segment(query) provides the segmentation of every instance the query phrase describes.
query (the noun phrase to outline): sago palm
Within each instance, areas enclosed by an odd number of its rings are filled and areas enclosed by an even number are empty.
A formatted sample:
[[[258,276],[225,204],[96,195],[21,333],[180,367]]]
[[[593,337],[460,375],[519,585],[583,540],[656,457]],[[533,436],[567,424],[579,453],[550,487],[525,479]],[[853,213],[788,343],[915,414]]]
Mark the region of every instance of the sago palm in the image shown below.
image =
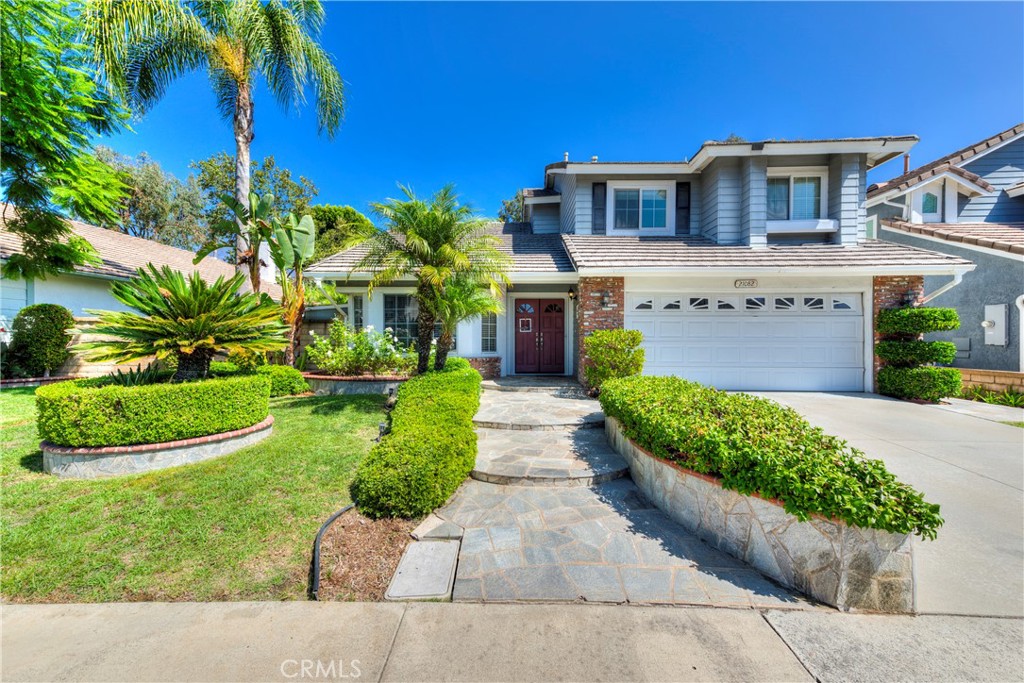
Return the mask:
[[[432,309],[440,326],[440,332],[436,348],[435,370],[443,370],[459,323],[475,319],[487,314],[501,314],[503,310],[502,302],[489,288],[465,277],[456,277],[448,282],[432,305]]]
[[[99,361],[128,362],[153,356],[162,359],[172,357],[177,360],[176,380],[196,379],[207,376],[211,359],[218,352],[244,351],[261,353],[283,349],[287,345],[280,307],[265,294],[238,294],[246,276],[238,274],[227,280],[222,277],[209,285],[194,271],[188,278],[166,266],[160,269],[150,264],[130,280],[112,284],[111,293],[120,303],[138,312],[88,311],[100,320],[90,331],[111,339],[80,344],[75,350],[90,351],[89,359]]]
[[[427,371],[435,321],[435,303],[449,281],[456,277],[463,277],[486,288],[496,297],[509,281],[506,274],[510,261],[507,255],[499,251],[500,238],[487,232],[485,223],[476,218],[471,206],[460,204],[453,185],[447,185],[427,201],[417,198],[411,188],[400,186],[406,199],[391,199],[371,206],[385,224],[385,230],[378,231],[367,240],[368,251],[355,270],[373,273],[369,285],[369,295],[377,287],[387,285],[404,278],[414,277],[417,281],[414,296],[418,305],[417,328],[418,372],[423,373]]]
[[[83,11],[86,39],[91,44],[95,60],[111,86],[138,113],[143,113],[161,99],[168,86],[180,75],[202,68],[207,69],[221,114],[232,121],[236,149],[235,198],[243,205],[249,200],[250,148],[254,135],[254,91],[257,78],[262,77],[271,93],[282,106],[301,106],[305,101],[307,85],[314,88],[319,129],[333,137],[340,125],[344,109],[343,82],[330,57],[317,42],[325,15],[321,0],[85,0]],[[238,251],[242,254],[244,247],[239,239]]]

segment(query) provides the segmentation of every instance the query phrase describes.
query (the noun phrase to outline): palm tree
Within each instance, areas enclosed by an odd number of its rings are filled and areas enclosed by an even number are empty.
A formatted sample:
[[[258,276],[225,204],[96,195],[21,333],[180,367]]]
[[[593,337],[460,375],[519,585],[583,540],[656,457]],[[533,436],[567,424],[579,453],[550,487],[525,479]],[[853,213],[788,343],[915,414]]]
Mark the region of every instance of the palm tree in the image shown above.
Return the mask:
[[[206,68],[222,115],[233,122],[236,153],[235,198],[242,206],[248,202],[250,182],[250,146],[254,137],[254,88],[259,75],[282,107],[304,105],[307,84],[314,87],[319,128],[331,138],[339,128],[344,110],[343,83],[329,56],[317,42],[325,14],[320,0],[226,0],[220,1],[152,0],[86,0],[83,11],[86,40],[91,44],[95,60],[112,88],[137,112],[142,113],[158,102],[175,78],[199,68]],[[244,246],[240,235],[236,246],[241,262]],[[239,262],[236,266],[241,273],[246,264]]]
[[[389,199],[371,206],[384,222],[386,229],[377,232],[367,240],[368,252],[355,269],[372,273],[368,291],[371,296],[376,287],[385,286],[403,278],[416,277],[414,297],[418,304],[417,327],[418,373],[427,373],[436,316],[437,302],[449,282],[456,277],[464,278],[486,288],[496,298],[509,282],[506,272],[510,259],[498,249],[500,238],[488,232],[484,223],[476,218],[472,207],[460,204],[454,186],[450,184],[442,188],[428,201],[418,199],[409,187],[399,186],[406,199]]]
[[[111,293],[115,299],[138,312],[89,311],[99,317],[99,322],[91,331],[111,339],[80,344],[74,350],[92,351],[90,360],[128,362],[154,356],[158,359],[172,357],[177,360],[176,380],[198,379],[207,376],[210,362],[216,353],[243,351],[262,353],[283,349],[287,345],[280,307],[265,294],[237,294],[246,279],[240,272],[229,280],[220,277],[210,286],[194,271],[188,278],[165,265],[161,270],[150,264],[130,280],[112,284]]]
[[[471,320],[487,314],[501,314],[503,310],[502,302],[486,287],[473,280],[461,276],[452,279],[445,285],[444,290],[431,307],[441,328],[436,347],[435,370],[444,370],[448,354],[451,349],[457,326],[461,322]]]

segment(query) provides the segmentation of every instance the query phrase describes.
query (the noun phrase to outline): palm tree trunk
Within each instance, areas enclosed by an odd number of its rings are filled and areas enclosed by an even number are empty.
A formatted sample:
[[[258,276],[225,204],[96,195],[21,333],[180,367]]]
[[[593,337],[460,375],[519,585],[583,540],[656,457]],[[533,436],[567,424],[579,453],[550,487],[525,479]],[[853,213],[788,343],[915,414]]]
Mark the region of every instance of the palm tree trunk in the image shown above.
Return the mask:
[[[449,352],[452,346],[453,334],[449,331],[443,331],[438,340],[436,351],[434,370],[440,371],[445,368],[446,363]]]
[[[174,377],[175,381],[186,381],[206,378],[208,374],[210,365],[213,355],[212,351],[205,349],[201,349],[195,351],[190,354],[180,353],[177,355],[178,363],[176,373]]]
[[[235,192],[236,200],[244,206],[249,206],[250,176],[250,149],[254,134],[254,108],[250,90],[248,84],[239,84],[236,99],[234,118],[234,134],[236,147]],[[247,266],[241,262],[241,256],[249,246],[243,234],[244,226],[238,221],[238,234],[235,241],[236,251],[236,271],[248,276],[248,285],[243,285],[241,291],[251,291],[258,292],[260,288],[259,255],[253,253],[253,261]]]
[[[420,284],[418,296],[417,335],[417,349],[418,355],[417,374],[425,374],[429,369],[429,357],[431,351],[435,317],[424,303],[432,294],[430,286],[425,284]]]

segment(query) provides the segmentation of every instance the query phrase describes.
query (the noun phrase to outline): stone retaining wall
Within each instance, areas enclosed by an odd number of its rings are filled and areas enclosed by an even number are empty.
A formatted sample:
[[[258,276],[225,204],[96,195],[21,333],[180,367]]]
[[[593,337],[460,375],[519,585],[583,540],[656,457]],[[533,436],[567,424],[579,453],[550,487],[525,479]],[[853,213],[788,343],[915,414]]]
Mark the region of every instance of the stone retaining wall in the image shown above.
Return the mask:
[[[989,391],[1000,393],[1008,390],[1024,394],[1024,373],[1020,372],[960,368],[964,388],[978,386]]]
[[[606,418],[606,433],[613,448],[628,461],[633,481],[655,505],[674,520],[713,546],[751,565],[783,585],[797,589],[824,603],[846,610],[861,610],[894,613],[911,613],[915,611],[912,536],[851,527],[842,522],[815,517],[804,523],[785,511],[780,503],[723,489],[713,477],[701,475],[655,457],[640,448],[625,436],[618,421],[613,418]]]
[[[43,455],[43,471],[64,478],[91,479],[146,472],[207,460],[225,455],[261,441],[271,434],[274,418],[269,415],[265,420],[246,428],[218,434],[154,444],[108,447],[87,447],[77,448],[60,446],[44,441],[40,445]]]
[[[314,395],[339,395],[374,394],[389,395],[396,392],[398,388],[408,378],[402,377],[339,377],[309,373],[302,373]]]
[[[493,356],[487,356],[485,357],[467,357],[465,358],[470,364],[475,369],[480,373],[483,379],[494,379],[501,376],[501,357]]]

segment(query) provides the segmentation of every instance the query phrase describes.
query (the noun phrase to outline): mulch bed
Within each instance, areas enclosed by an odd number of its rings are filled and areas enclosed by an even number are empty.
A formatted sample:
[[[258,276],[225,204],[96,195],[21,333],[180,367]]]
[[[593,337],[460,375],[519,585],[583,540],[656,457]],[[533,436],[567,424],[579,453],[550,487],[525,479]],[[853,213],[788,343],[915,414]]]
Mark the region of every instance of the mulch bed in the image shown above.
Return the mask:
[[[362,515],[353,509],[343,515],[331,525],[321,542],[321,578],[319,596],[320,601],[382,601],[388,586],[406,546],[413,540],[409,534],[418,524],[418,520],[387,519],[373,520]]]

